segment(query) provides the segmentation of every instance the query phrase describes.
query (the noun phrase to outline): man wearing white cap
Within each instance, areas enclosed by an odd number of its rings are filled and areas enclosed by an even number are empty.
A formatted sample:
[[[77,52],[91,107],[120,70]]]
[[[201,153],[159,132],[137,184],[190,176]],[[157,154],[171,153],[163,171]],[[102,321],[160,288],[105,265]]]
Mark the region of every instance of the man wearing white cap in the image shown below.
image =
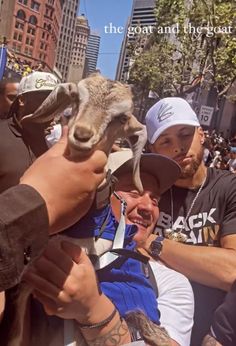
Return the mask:
[[[191,346],[197,346],[201,345],[203,337],[208,332],[214,311],[222,302],[226,291],[230,290],[236,276],[236,177],[228,172],[205,167],[203,160],[203,146],[205,138],[197,116],[188,103],[181,98],[171,97],[160,100],[147,113],[146,120],[148,139],[152,151],[165,155],[175,160],[181,166],[182,174],[173,187],[166,192],[160,202],[160,215],[157,225],[157,232],[164,237],[161,243],[162,249],[160,257],[167,265],[187,276],[191,281],[195,297],[195,311],[194,324]]]
[[[44,153],[48,148],[45,138],[45,129],[49,126],[49,122],[41,123],[43,124],[36,123],[29,117],[41,104],[55,87],[58,83],[56,76],[47,72],[33,72],[29,76],[23,77],[19,85],[17,97],[11,106],[8,117],[10,118],[0,122],[0,192],[1,192],[14,185],[18,184],[20,178],[24,172],[32,163],[34,159]]]

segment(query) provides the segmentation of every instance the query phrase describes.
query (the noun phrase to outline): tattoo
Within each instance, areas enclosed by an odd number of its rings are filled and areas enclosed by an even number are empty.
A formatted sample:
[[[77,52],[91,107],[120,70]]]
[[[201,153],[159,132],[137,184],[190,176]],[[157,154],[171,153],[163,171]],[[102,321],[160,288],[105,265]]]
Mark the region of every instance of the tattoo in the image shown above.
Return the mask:
[[[104,335],[100,337],[96,337],[96,339],[91,340],[87,340],[87,344],[90,346],[102,346],[109,345],[116,346],[121,345],[122,337],[124,337],[127,333],[128,335],[128,327],[122,321],[118,321],[114,327],[108,332]]]
[[[206,346],[216,346],[218,344],[216,339],[210,335],[207,335],[204,337],[203,344],[201,345]]]
[[[138,311],[132,311],[126,314],[126,318],[125,318],[129,328],[131,328],[137,331],[138,331],[142,338],[148,345],[157,346],[170,346],[171,344],[171,340],[167,332],[164,328],[157,325],[150,320],[149,319],[142,311],[136,310]]]

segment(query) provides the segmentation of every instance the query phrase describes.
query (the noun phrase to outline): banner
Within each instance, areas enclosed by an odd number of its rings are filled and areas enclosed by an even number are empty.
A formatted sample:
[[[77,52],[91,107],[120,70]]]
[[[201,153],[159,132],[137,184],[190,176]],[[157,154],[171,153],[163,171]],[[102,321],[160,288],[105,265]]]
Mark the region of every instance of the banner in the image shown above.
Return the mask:
[[[5,46],[3,44],[0,48],[0,81],[3,77],[6,65],[7,59],[7,50]]]

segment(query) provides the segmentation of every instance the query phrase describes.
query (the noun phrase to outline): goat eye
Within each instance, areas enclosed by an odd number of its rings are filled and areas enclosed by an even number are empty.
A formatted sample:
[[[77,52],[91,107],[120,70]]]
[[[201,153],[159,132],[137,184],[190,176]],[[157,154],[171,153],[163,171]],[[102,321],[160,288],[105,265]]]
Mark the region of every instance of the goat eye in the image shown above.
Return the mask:
[[[124,114],[123,114],[119,116],[119,121],[123,124],[125,124],[127,122],[128,116]]]

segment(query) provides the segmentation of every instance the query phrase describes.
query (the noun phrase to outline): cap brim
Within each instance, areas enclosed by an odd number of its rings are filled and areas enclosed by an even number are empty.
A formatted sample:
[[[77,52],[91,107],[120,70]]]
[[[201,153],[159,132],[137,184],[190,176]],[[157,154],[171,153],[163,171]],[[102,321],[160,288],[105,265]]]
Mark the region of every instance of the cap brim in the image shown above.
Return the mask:
[[[172,186],[180,176],[181,170],[180,166],[174,161],[162,155],[158,154],[147,153],[141,156],[140,165],[140,171],[148,173],[155,177],[159,184],[160,190],[160,194],[162,194]],[[133,166],[133,159],[131,158],[114,171],[113,175],[118,178],[120,174],[130,172],[132,172]]]
[[[28,94],[41,93],[45,92],[46,93],[50,94],[52,90],[31,90],[33,91],[28,91],[23,93],[19,95],[17,95],[17,96],[11,105],[11,106],[8,113],[8,118],[9,118],[13,115],[16,110],[18,102],[19,97],[27,93]]]
[[[148,141],[152,144],[154,144],[154,143],[164,131],[173,126],[179,125],[192,126],[197,127],[201,126],[200,123],[194,120],[190,120],[187,122],[188,121],[175,120],[177,121],[172,121],[163,126],[155,132],[151,139],[151,140]]]

